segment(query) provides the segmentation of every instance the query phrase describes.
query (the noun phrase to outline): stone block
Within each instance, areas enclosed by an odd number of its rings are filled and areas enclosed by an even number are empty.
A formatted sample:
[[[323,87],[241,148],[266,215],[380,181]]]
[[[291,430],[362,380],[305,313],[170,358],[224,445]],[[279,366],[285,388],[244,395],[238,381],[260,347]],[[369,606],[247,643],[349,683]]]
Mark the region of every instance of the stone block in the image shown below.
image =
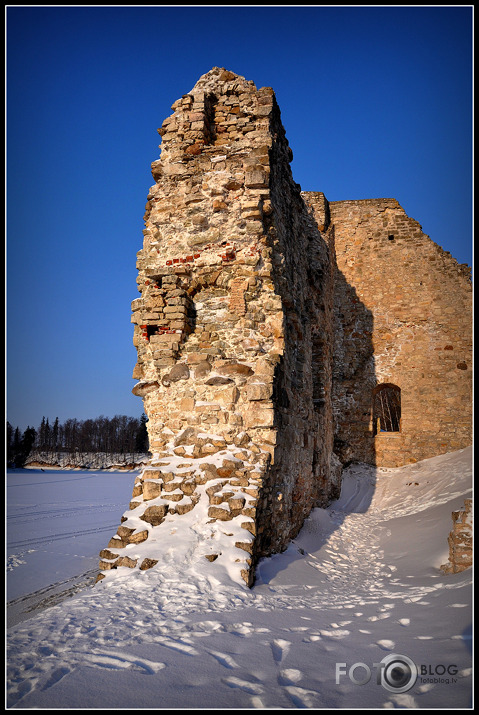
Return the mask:
[[[243,508],[245,504],[245,498],[243,497],[233,496],[227,499],[228,505],[230,509],[232,512],[236,511],[239,513]]]
[[[243,426],[244,424],[245,429],[260,428],[266,428],[274,426],[274,410],[272,406],[270,407],[257,406],[254,402],[247,408],[242,410]]]
[[[232,519],[231,512],[227,509],[222,508],[218,506],[210,506],[208,509],[208,517],[216,519],[222,521],[228,521]]]
[[[117,565],[117,562],[108,561],[100,560],[99,565],[100,570],[105,570],[116,569]]]
[[[153,505],[147,508],[143,514],[140,519],[154,526],[159,525],[164,519],[168,511],[168,505],[163,504],[161,505]]]
[[[157,481],[144,481],[143,486],[143,497],[144,501],[148,501],[157,497],[161,495],[162,489],[162,484]]]
[[[244,542],[238,541],[236,543],[235,541],[235,546],[240,549],[245,551],[250,554],[253,554],[253,541]]]
[[[187,427],[179,434],[175,437],[174,442],[174,446],[179,446],[185,444],[193,444],[196,438],[197,430],[191,427]]]
[[[255,401],[268,400],[271,398],[273,389],[272,384],[260,383],[252,383],[247,386],[247,399],[251,401]]]
[[[165,474],[164,472],[157,468],[147,468],[142,472],[141,477],[143,480],[158,479],[163,479]]]
[[[170,501],[177,502],[175,501],[180,501],[184,498],[184,494],[182,492],[176,491],[172,491],[174,492],[165,493],[163,496],[164,499]]]
[[[174,333],[161,333],[159,334],[155,334],[150,337],[150,344],[153,346],[158,346],[156,345],[163,346],[166,344],[173,343],[178,341],[178,334]]]
[[[250,366],[243,363],[232,362],[220,366],[215,369],[215,371],[222,375],[231,376],[242,376],[247,377],[253,374],[253,370]]]
[[[143,530],[138,532],[137,532],[129,536],[128,541],[129,544],[138,544],[148,539],[149,534],[148,530]]]
[[[130,536],[134,531],[134,528],[130,528],[123,526],[119,526],[117,530],[117,534],[120,538],[121,539],[127,541]]]
[[[158,560],[153,559],[149,558],[145,558],[140,565],[139,569],[143,571],[143,570],[147,570],[151,568],[157,564]]]
[[[177,514],[181,515],[185,514],[189,512],[193,509],[195,505],[193,502],[188,502],[190,503],[185,503],[177,504],[174,509]]]
[[[109,541],[107,546],[109,547],[107,548],[115,548],[119,549],[120,548],[124,548],[127,544],[127,542],[119,538],[112,537]]]
[[[133,559],[127,556],[121,556],[116,563],[116,566],[119,567],[124,566],[129,568],[133,568],[136,566],[138,559]]]
[[[230,377],[218,375],[213,376],[208,378],[205,382],[205,384],[211,386],[224,385],[233,383],[233,379]]]
[[[214,396],[214,400],[223,404],[232,404],[236,403],[238,399],[240,394],[238,389],[234,384],[233,386],[220,389],[216,390]]]
[[[101,559],[114,560],[118,559],[118,554],[116,554],[112,552],[107,549],[102,549],[104,550],[101,550],[99,555]]]

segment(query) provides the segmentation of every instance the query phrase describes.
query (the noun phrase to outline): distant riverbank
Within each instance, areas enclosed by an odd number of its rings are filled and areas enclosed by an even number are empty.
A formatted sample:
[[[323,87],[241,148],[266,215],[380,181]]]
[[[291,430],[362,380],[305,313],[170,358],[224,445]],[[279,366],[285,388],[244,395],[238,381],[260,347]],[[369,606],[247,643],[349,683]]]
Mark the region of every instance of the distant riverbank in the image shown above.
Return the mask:
[[[94,469],[129,470],[138,469],[148,463],[152,456],[147,453],[104,453],[82,452],[56,452],[33,450],[23,466],[26,468],[37,468],[60,469],[64,470],[69,469]]]

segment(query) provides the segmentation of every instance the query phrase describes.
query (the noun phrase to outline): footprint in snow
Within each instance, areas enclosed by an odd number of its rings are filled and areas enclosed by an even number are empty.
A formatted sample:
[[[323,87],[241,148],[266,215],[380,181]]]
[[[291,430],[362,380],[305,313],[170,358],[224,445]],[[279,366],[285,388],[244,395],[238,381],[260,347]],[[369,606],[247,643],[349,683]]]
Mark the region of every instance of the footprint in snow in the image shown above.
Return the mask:
[[[250,635],[254,632],[252,628],[252,624],[248,622],[243,622],[245,623],[240,623],[234,624],[230,631],[232,635],[243,636]]]
[[[260,698],[255,696],[251,698],[251,702],[252,708],[257,709],[261,709],[265,707],[261,699]]]
[[[157,662],[146,659],[141,659],[125,653],[121,654],[104,652],[92,653],[84,654],[84,658],[91,666],[115,670],[128,669],[140,671],[144,674],[152,675],[165,668],[165,664],[161,662]]]
[[[328,630],[321,630],[320,632],[321,636],[326,637],[341,639],[346,637],[351,634],[349,630],[341,630],[337,629],[339,630],[326,631]]]
[[[376,616],[372,616],[367,618],[368,621],[370,622],[374,622],[379,620],[383,620],[389,618],[391,614],[389,613],[383,613]]]
[[[294,669],[282,669],[278,678],[278,683],[283,686],[293,685],[303,678],[301,671]]]
[[[184,643],[179,640],[167,640],[163,638],[154,639],[161,645],[170,649],[179,651],[187,655],[195,656],[200,654],[193,646]]]
[[[376,643],[381,649],[386,650],[393,650],[395,646],[395,642],[391,640],[385,639],[381,639],[383,640],[378,640]]]
[[[395,708],[397,707],[405,709],[416,709],[418,706],[416,701],[412,695],[406,693],[402,694],[398,694],[392,696],[390,701],[384,703],[383,708]]]
[[[271,645],[274,660],[279,663],[280,663],[287,654],[291,646],[291,642],[281,639],[276,639]]]
[[[57,683],[70,672],[69,668],[63,666],[53,671],[50,676],[48,680],[45,684],[40,690],[44,691],[48,689]]]
[[[222,678],[222,682],[232,688],[238,688],[246,692],[254,695],[258,695],[263,692],[263,688],[261,685],[232,676],[227,678]]]
[[[285,688],[294,705],[298,708],[313,708],[315,703],[315,699],[319,698],[318,697],[318,692],[304,689],[297,686],[286,686]]]
[[[318,634],[313,634],[308,637],[301,640],[305,643],[315,642],[321,639],[321,636]]]
[[[338,623],[330,623],[331,627],[337,629],[345,626],[350,624],[353,621],[347,620],[346,621],[342,621]]]
[[[210,651],[210,655],[211,655],[224,667],[229,669],[233,669],[239,667],[238,665],[230,655],[215,651]]]

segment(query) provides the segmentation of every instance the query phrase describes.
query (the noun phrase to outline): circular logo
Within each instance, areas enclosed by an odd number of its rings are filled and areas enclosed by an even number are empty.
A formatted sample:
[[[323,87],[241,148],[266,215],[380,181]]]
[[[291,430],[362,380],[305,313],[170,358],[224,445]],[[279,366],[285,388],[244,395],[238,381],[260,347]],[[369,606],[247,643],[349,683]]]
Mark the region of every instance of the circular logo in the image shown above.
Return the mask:
[[[381,660],[381,685],[390,692],[401,693],[408,691],[415,684],[417,677],[417,668],[413,661],[407,656],[395,654],[390,654]]]

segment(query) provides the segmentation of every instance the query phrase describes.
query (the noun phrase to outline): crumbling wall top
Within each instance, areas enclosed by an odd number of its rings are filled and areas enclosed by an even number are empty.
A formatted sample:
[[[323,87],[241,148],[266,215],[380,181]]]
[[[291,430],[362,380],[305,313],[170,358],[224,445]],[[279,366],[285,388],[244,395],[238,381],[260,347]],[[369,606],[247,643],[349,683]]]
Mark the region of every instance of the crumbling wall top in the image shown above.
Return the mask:
[[[256,86],[252,80],[246,80],[244,77],[237,74],[224,68],[214,67],[200,77],[189,94],[195,94],[202,91],[207,92],[215,90],[219,84],[228,84],[230,89],[234,87],[244,86],[245,89],[256,91]]]

